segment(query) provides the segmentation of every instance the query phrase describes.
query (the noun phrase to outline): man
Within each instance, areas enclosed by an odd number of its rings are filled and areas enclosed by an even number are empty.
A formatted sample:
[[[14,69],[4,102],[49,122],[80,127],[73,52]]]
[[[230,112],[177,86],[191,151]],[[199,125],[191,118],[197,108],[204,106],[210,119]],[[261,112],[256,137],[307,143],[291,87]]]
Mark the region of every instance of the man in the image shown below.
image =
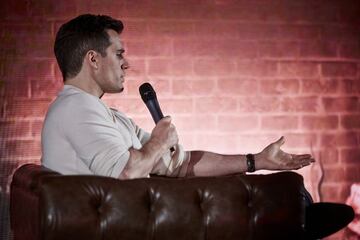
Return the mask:
[[[261,169],[276,170],[286,170],[297,169],[311,164],[315,160],[308,154],[297,155],[283,152],[280,148],[284,141],[283,137],[267,146],[263,151],[257,154],[239,155],[222,155],[210,152],[198,151],[185,152],[178,143],[178,136],[170,117],[166,117],[159,121],[150,134],[144,131],[122,113],[116,110],[108,108],[101,100],[103,93],[119,93],[123,91],[125,73],[129,66],[123,55],[125,51],[119,37],[123,29],[122,22],[107,16],[85,14],[78,17],[62,25],[57,34],[54,47],[55,55],[64,79],[64,88],[49,108],[45,121],[42,133],[42,163],[47,167],[64,174],[92,174],[109,176],[124,179],[147,177],[150,173],[171,176],[205,176],[222,175],[241,172],[250,172]],[[176,148],[174,152],[168,151],[172,147]]]

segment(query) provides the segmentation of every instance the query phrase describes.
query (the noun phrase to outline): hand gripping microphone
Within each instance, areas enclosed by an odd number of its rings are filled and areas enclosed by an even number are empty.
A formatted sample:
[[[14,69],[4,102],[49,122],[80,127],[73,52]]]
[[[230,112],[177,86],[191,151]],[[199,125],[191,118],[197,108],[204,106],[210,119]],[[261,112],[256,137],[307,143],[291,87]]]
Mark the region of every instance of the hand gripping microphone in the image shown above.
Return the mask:
[[[144,83],[139,87],[139,91],[142,99],[146,105],[151,114],[152,117],[155,123],[156,124],[164,117],[159,105],[157,98],[156,93],[150,83]],[[170,149],[172,153],[175,149],[173,147]]]

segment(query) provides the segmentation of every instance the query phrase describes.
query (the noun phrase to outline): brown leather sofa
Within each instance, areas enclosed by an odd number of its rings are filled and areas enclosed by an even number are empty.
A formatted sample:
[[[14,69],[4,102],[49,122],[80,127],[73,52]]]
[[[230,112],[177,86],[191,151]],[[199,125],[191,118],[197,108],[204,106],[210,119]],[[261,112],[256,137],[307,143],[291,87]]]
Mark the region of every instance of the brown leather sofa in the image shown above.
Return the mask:
[[[267,175],[235,175],[219,177],[174,178],[156,177],[143,179],[123,180],[97,176],[64,176],[38,165],[28,164],[21,167],[15,172],[11,186],[11,224],[15,240],[56,240],[60,239],[113,240],[143,240],[148,239],[165,240],[185,240],[266,239],[306,239],[306,233],[304,229],[306,216],[307,195],[301,175],[291,172],[284,172]]]

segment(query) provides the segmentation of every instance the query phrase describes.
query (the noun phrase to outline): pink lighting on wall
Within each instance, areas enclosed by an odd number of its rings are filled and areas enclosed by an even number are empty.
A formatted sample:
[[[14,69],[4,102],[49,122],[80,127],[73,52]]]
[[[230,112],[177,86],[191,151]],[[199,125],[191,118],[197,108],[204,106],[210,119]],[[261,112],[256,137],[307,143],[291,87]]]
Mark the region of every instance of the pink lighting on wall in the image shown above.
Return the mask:
[[[247,1],[220,0],[188,1],[129,1],[66,1],[52,1],[12,1],[3,5],[0,16],[0,46],[2,51],[0,61],[0,195],[5,196],[1,210],[8,208],[8,186],[15,168],[27,162],[40,163],[40,135],[43,119],[48,106],[62,87],[62,79],[52,51],[56,31],[62,23],[79,14],[88,12],[112,15],[124,21],[125,29],[122,36],[130,66],[126,79],[125,92],[120,95],[107,95],[103,98],[107,103],[132,117],[139,125],[150,131],[154,125],[138,93],[139,84],[149,80],[156,90],[164,115],[171,115],[180,135],[180,140],[186,149],[202,149],[224,153],[239,153],[258,152],[270,142],[277,140],[282,134],[287,139],[283,149],[296,153],[308,152],[316,156],[317,163],[300,171],[310,192],[317,201],[345,202],[349,195],[349,203],[358,208],[358,184],[351,185],[360,181],[360,28],[359,5],[357,1],[265,1],[261,0]],[[4,224],[0,229],[6,229],[7,217],[5,213],[0,220]],[[355,232],[359,231],[356,221],[348,227]],[[339,233],[328,239],[344,239],[343,233]]]

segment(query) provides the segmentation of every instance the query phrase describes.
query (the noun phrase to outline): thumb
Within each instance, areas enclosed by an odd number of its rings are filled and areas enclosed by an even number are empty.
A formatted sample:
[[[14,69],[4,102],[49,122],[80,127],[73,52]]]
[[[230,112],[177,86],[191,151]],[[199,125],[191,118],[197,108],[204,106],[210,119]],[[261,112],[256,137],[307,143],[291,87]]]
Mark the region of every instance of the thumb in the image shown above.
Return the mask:
[[[173,121],[172,120],[171,116],[166,116],[162,119],[164,119],[164,121],[169,122]]]
[[[278,145],[279,145],[279,147],[283,145],[285,143],[285,139],[284,136],[282,136],[275,142],[274,143]]]
[[[164,124],[167,123],[165,124],[170,124],[172,120],[170,116],[166,116],[159,121],[160,122]]]

